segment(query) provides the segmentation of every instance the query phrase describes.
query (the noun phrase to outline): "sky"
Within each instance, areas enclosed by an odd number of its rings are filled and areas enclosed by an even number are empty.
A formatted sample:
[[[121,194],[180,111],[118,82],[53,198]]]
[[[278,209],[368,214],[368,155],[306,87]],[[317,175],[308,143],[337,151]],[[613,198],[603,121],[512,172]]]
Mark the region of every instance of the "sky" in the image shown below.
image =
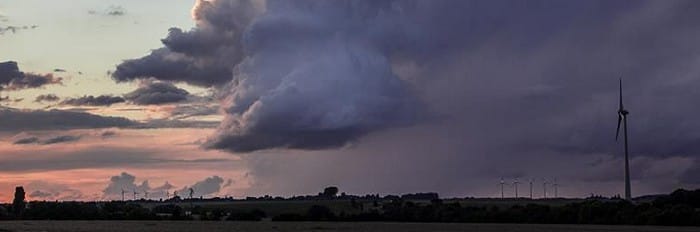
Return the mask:
[[[552,197],[554,182],[561,197],[622,194],[624,177],[622,145],[616,141],[618,81],[623,77],[625,106],[629,111],[632,193],[637,196],[700,186],[700,124],[696,119],[700,69],[700,4],[696,1],[549,1],[349,0],[333,1],[311,0],[288,1],[276,0],[71,0],[0,0],[0,201],[10,201],[14,187],[22,184],[32,200],[120,200],[122,189],[155,199],[193,188],[196,196],[286,196],[315,194],[328,185],[350,194],[397,194],[413,192],[437,192],[446,197],[500,197],[500,179],[506,181],[506,195],[514,195],[514,181],[520,182],[521,197],[533,182],[535,198],[543,196],[545,185]]]

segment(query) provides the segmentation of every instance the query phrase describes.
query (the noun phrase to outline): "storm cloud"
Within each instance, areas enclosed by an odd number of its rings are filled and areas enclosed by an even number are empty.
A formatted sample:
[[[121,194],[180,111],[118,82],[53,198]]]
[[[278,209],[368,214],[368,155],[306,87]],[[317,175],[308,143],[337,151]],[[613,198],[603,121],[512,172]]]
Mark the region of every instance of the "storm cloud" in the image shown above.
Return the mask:
[[[570,191],[585,195],[596,190],[614,194],[614,180],[621,180],[619,146],[615,142],[618,78],[624,77],[626,106],[631,112],[629,119],[633,153],[640,165],[632,171],[633,179],[644,177],[650,183],[636,183],[641,192],[668,191],[651,182],[666,178],[684,181],[697,178],[700,125],[692,116],[699,113],[693,99],[698,99],[700,47],[699,40],[700,3],[693,1],[593,1],[571,2],[533,1],[524,2],[500,1],[267,1],[262,5],[252,1],[215,0],[198,2],[194,10],[197,27],[189,31],[175,30],[152,55],[120,64],[123,73],[112,77],[120,81],[134,80],[141,76],[221,88],[225,119],[207,147],[239,152],[279,148],[322,149],[352,145],[348,150],[311,151],[289,157],[261,152],[244,158],[251,166],[251,175],[259,180],[261,192],[293,192],[320,187],[321,183],[341,183],[359,191],[369,187],[385,192],[404,192],[420,188],[439,189],[450,195],[467,193],[491,195],[490,189],[474,187],[497,183],[501,177],[538,178],[554,175],[570,180]],[[195,75],[143,75],[163,70],[170,66],[196,67],[201,59],[229,73],[229,79],[216,75],[199,78]],[[677,173],[664,171],[671,164],[691,160],[690,165]],[[589,175],[590,169],[608,173],[605,178]],[[406,181],[417,169],[429,174]],[[211,34],[233,36],[221,42]],[[253,6],[247,15],[233,13]],[[343,167],[328,167],[327,163],[344,163]],[[214,56],[213,52],[229,51],[228,55]],[[646,167],[655,167],[658,171],[642,171]],[[396,164],[389,169],[382,167],[386,163]],[[317,173],[334,173],[330,176],[318,176]],[[374,183],[357,183],[358,178]]]
[[[42,87],[46,85],[55,84],[62,84],[62,78],[58,77],[54,77],[53,74],[43,74],[27,73],[20,71],[19,67],[17,63],[18,62],[10,61],[0,63],[0,90],[16,90]]]

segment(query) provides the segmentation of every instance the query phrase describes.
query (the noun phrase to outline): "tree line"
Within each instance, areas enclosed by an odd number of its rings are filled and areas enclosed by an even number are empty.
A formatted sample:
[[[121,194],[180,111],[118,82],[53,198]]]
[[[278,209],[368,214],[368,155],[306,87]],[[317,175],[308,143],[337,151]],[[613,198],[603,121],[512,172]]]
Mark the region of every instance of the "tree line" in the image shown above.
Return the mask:
[[[26,203],[24,199],[24,190],[18,187],[13,203],[0,207],[0,219],[47,220],[218,220],[251,221],[267,220],[280,221],[370,221],[501,223],[575,224],[700,226],[700,189],[691,191],[679,189],[669,194],[656,197],[652,200],[635,203],[616,198],[603,198],[597,197],[557,206],[553,205],[529,203],[525,204],[477,206],[461,203],[457,200],[442,200],[432,193],[407,194],[402,196],[390,196],[381,197],[374,195],[359,197],[341,194],[337,196],[337,189],[328,189],[319,195],[308,209],[300,209],[300,213],[269,215],[262,208],[244,211],[223,207],[211,207],[205,208],[192,204],[188,207],[167,203],[149,208],[136,201],[88,202],[57,202],[37,201]],[[346,210],[328,208],[329,202],[340,202],[347,205]]]

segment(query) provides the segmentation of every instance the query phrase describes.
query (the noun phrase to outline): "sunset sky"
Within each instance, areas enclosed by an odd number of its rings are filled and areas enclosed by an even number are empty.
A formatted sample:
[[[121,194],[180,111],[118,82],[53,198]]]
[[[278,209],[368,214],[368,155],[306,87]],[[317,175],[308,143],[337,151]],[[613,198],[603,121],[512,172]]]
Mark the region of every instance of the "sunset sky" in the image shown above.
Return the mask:
[[[700,1],[478,1],[424,0],[334,1],[312,0],[0,0],[0,201],[10,201],[15,186],[23,185],[31,200],[120,200],[121,190],[147,192],[154,200],[191,187],[204,197],[315,194],[327,186],[336,186],[348,194],[438,192],[444,196],[500,196],[499,180],[520,181],[522,190],[533,179],[536,197],[542,195],[543,182],[558,182],[560,195],[574,197],[623,193],[623,158],[620,144],[615,142],[618,79],[623,76],[625,104],[629,111],[632,191],[636,196],[700,187],[700,109],[696,104],[700,94]]]

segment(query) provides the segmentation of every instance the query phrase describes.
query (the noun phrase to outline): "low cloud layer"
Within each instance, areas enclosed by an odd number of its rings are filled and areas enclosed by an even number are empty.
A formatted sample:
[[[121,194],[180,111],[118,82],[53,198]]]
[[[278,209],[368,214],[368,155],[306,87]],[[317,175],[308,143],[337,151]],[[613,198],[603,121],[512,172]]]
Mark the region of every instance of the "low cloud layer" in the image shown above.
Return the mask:
[[[13,61],[9,61],[0,63],[0,90],[16,90],[42,87],[46,85],[57,84],[62,84],[62,78],[58,77],[54,77],[53,74],[43,74],[27,73],[20,71],[19,67],[17,63]]]
[[[144,180],[140,182],[136,182],[136,176],[122,171],[121,175],[112,176],[107,186],[103,191],[106,198],[110,198],[121,197],[122,191],[125,191],[125,199],[133,199],[135,191],[138,198],[143,198],[147,192],[150,198],[164,198],[168,196],[173,197],[177,192],[177,195],[183,198],[189,198],[190,188],[193,189],[193,197],[199,197],[201,196],[210,197],[219,192],[224,188],[230,186],[232,180],[224,181],[224,179],[218,176],[208,177],[189,186],[185,186],[179,189],[175,186],[166,181],[163,185],[155,187],[151,187],[148,180]]]
[[[42,140],[37,137],[28,137],[19,139],[13,142],[13,144],[19,145],[28,144],[35,144],[48,145],[61,143],[65,143],[74,142],[79,140],[83,137],[80,136],[68,135],[62,135],[58,136],[52,137]]]
[[[59,97],[54,94],[43,94],[38,96],[37,96],[34,101],[35,102],[41,103],[46,102],[55,102],[60,100],[60,97]]]
[[[94,10],[90,10],[89,9],[88,14],[95,15],[114,16],[123,16],[127,14],[127,12],[125,8],[121,6],[113,5],[112,5],[101,11]]]
[[[89,96],[85,96],[77,98],[70,98],[66,99],[61,102],[62,105],[83,106],[111,106],[109,105],[125,102],[124,98],[118,96],[106,95],[101,95],[96,97],[91,95],[87,95]]]
[[[138,124],[128,119],[117,117],[105,117],[82,112],[78,112],[57,110],[22,110],[7,108],[1,108],[0,113],[0,129],[4,131],[18,131],[41,130],[52,130],[69,129],[92,128],[121,127],[133,126]]]
[[[1,36],[7,33],[11,33],[13,34],[18,33],[18,31],[34,29],[38,28],[38,26],[37,25],[27,26],[4,26],[0,25],[0,36]],[[0,16],[0,22],[2,22],[4,18],[5,17]]]
[[[84,199],[85,195],[79,190],[72,188],[67,185],[58,183],[53,183],[46,181],[32,181],[25,186],[26,189],[32,191],[28,194],[29,200],[48,200],[69,201],[80,200]]]
[[[141,105],[154,105],[172,103],[181,102],[187,100],[190,95],[189,92],[183,89],[179,88],[172,84],[167,82],[158,82],[146,81],[137,89],[124,95],[125,99],[134,104]]]
[[[225,182],[224,179],[218,176],[211,176],[213,177],[208,177],[191,185],[192,186],[186,186],[182,188],[178,191],[181,197],[189,197],[190,189],[192,189],[192,197],[198,198],[199,197],[211,197],[212,195],[220,192],[222,188],[227,187],[230,183],[231,179],[229,182]]]

